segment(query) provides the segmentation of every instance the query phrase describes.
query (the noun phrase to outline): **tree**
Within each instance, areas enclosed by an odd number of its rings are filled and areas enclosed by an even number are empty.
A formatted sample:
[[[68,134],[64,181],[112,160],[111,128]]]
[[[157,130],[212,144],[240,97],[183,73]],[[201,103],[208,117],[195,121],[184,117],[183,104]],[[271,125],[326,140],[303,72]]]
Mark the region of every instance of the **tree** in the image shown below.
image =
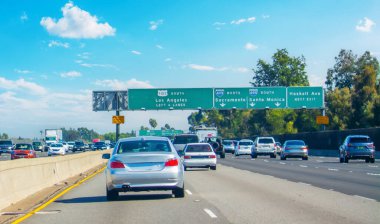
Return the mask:
[[[350,90],[347,86],[343,88],[337,88],[332,91],[326,93],[326,97],[327,115],[330,119],[330,123],[329,125],[330,129],[335,130],[342,130],[347,129],[349,125],[352,117],[352,95]]]
[[[347,87],[347,88],[351,89],[353,85],[353,80],[356,73],[356,62],[357,56],[353,54],[354,53],[350,50],[346,50],[342,49],[339,53],[339,54],[335,59],[336,62],[333,68],[328,69],[327,74],[326,81],[325,83],[328,90],[331,91],[336,88],[343,88]]]
[[[309,86],[308,77],[305,70],[306,66],[305,58],[303,56],[299,57],[289,57],[287,49],[279,49],[272,57],[272,64],[270,64],[261,59],[257,63],[256,69],[253,69],[254,73],[252,85],[256,87],[267,86]]]
[[[171,128],[169,124],[165,124],[164,128],[165,126],[165,129],[170,130]]]
[[[157,121],[155,119],[151,118],[149,119],[149,123],[152,128],[153,129],[157,127]]]
[[[0,139],[9,139],[9,138],[8,134],[4,133],[3,132],[0,136]]]

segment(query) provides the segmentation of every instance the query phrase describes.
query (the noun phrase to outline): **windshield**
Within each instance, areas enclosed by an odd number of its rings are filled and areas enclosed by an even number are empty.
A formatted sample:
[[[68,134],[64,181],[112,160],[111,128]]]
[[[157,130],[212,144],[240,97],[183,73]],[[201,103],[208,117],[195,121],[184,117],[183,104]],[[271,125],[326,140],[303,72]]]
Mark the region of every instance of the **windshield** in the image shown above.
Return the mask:
[[[0,145],[12,145],[12,142],[10,141],[0,141]]]
[[[173,144],[184,144],[193,143],[197,143],[199,142],[198,137],[199,136],[193,136],[189,135],[191,136],[176,136],[173,142]]]
[[[33,144],[32,142],[33,146],[41,146],[43,144],[40,142],[33,142]]]
[[[372,142],[370,138],[368,137],[352,137],[351,139],[350,137],[349,143],[370,143]]]
[[[143,141],[131,141],[121,142],[118,147],[117,152],[118,154],[127,153],[131,153],[152,152],[171,152],[170,144],[166,141],[156,140],[145,140]]]
[[[84,143],[82,142],[75,142],[75,145],[84,145]]]
[[[185,148],[185,152],[210,152],[212,151],[211,147],[207,144],[203,144],[201,145],[188,145],[186,149]]]
[[[233,143],[232,141],[231,141],[225,140],[224,142],[223,140],[223,145],[229,146],[234,144]]]
[[[244,142],[239,142],[239,145],[253,145],[253,142],[249,141],[242,141]]]
[[[105,146],[105,142],[97,142],[93,145],[98,146]]]
[[[273,144],[274,143],[273,139],[269,138],[260,138],[258,141],[258,143],[265,144]]]
[[[46,137],[46,140],[49,141],[55,141],[56,139],[56,137],[54,136],[52,137]]]
[[[51,144],[51,147],[63,147],[63,145],[61,144]]]
[[[16,144],[15,146],[15,150],[32,150],[32,145],[30,144]]]
[[[305,142],[300,140],[296,140],[298,141],[287,141],[286,144],[288,146],[297,145],[304,146],[305,144]]]

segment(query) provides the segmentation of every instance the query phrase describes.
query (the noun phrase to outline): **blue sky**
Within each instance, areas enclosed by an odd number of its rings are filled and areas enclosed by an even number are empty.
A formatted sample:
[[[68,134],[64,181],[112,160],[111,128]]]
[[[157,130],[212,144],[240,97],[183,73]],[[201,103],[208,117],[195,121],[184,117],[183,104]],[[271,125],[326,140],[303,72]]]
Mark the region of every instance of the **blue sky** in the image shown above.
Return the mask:
[[[341,49],[350,49],[361,55],[367,50],[378,58],[380,54],[380,1],[329,0],[321,1],[254,1],[200,0],[194,1],[111,1],[98,0],[57,1],[0,0],[1,21],[0,50],[0,133],[5,132],[13,136],[35,137],[39,135],[39,130],[58,127],[75,128],[83,126],[94,129],[102,133],[115,130],[111,120],[112,113],[91,111],[91,90],[161,87],[248,87],[252,77],[251,69],[255,67],[258,59],[270,60],[276,49],[286,48],[292,56],[305,55],[309,79],[312,85],[323,85],[327,69],[334,65],[334,59]],[[126,124],[122,126],[122,131],[136,130],[142,125],[148,126],[149,117],[157,119],[160,127],[168,123],[177,128],[187,130],[187,117],[191,111],[152,111],[148,112],[123,112],[126,117]]]

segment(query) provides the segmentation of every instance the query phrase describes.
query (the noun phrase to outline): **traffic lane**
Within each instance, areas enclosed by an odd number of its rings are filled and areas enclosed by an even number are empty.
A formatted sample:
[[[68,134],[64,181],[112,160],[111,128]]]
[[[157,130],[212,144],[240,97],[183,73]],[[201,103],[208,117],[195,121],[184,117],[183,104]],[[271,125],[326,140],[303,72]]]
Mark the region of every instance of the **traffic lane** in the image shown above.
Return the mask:
[[[269,175],[283,179],[323,188],[328,190],[332,190],[351,195],[360,196],[380,201],[380,176],[372,175],[368,175],[364,173],[356,172],[352,172],[331,168],[315,166],[317,162],[297,160],[298,159],[282,161],[277,159],[259,158],[253,160],[246,156],[236,158],[232,157],[228,157],[225,159],[219,159],[218,162],[224,165],[261,174]],[[349,164],[341,166],[349,166]]]
[[[216,206],[228,219],[231,223],[378,223],[379,217],[380,203],[373,201],[315,187],[285,180],[266,175],[259,174],[222,165],[218,165],[217,171],[211,172],[186,172],[186,178],[202,197]]]
[[[199,196],[189,183],[185,180],[186,194],[185,198],[174,198],[169,191],[133,192],[123,193],[118,201],[107,201],[105,193],[105,175],[102,173],[69,192],[59,199],[51,204],[42,211],[42,214],[35,214],[24,223],[61,223],[65,224],[70,223],[166,223],[187,223],[191,224],[198,223],[229,223],[227,219],[212,205]]]

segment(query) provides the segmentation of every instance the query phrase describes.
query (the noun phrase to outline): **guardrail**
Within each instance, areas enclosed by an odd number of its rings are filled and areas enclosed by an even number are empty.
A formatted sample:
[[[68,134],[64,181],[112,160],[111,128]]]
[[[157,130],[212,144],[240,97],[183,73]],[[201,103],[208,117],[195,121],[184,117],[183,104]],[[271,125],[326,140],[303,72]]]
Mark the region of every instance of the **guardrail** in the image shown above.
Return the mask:
[[[89,170],[106,162],[101,158],[101,154],[109,151],[98,151],[76,154],[72,154],[64,156],[38,158],[34,159],[21,159],[10,161],[2,161],[0,164],[0,211],[13,203],[15,203],[45,188],[50,187],[67,179]]]

